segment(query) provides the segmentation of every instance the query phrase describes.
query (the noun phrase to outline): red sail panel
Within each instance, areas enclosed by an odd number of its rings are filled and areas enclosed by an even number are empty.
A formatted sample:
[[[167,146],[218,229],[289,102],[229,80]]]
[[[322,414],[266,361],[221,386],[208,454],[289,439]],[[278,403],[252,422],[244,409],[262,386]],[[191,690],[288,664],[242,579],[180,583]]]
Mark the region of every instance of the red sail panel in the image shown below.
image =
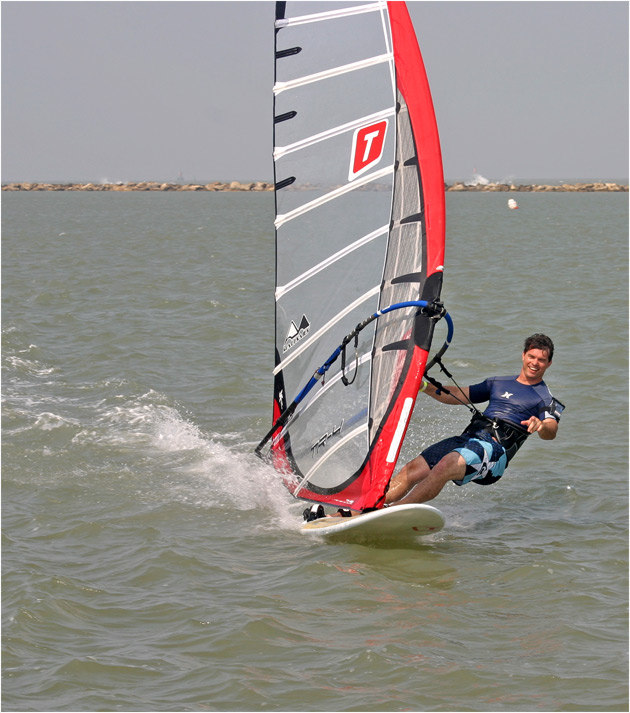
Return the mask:
[[[424,263],[420,288],[432,283],[430,276],[437,273],[432,295],[421,295],[433,299],[439,297],[444,258],[445,230],[445,199],[442,160],[437,124],[427,76],[409,13],[404,2],[388,2],[398,91],[406,105],[416,150],[418,173],[418,188],[421,195],[422,212],[421,217]],[[381,505],[387,485],[392,476],[410,419],[426,365],[431,334],[429,334],[428,344],[410,345],[406,355],[407,360],[392,407],[387,415],[363,472],[358,480],[362,485],[361,496],[353,506],[358,509]]]
[[[427,263],[426,272],[430,275],[443,268],[444,262],[445,234],[445,197],[442,158],[437,124],[429,85],[423,61],[406,3],[393,1],[388,3],[396,68],[396,77],[399,90],[404,97],[408,106],[418,153],[419,167],[425,203]]]

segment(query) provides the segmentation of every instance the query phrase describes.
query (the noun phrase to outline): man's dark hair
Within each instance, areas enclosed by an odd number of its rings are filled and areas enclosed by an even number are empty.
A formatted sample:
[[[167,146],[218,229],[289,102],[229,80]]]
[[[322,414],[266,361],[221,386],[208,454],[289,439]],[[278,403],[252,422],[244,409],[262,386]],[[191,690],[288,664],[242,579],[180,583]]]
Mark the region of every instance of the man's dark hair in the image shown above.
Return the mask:
[[[536,333],[525,340],[523,349],[524,353],[532,349],[540,349],[548,352],[548,358],[550,362],[552,361],[554,352],[554,345],[552,340],[544,334]]]

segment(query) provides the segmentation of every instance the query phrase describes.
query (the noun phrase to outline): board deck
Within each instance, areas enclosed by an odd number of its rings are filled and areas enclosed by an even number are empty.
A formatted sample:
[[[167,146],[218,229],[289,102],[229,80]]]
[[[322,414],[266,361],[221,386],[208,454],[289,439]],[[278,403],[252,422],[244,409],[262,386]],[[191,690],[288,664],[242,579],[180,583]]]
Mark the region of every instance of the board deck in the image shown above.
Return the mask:
[[[300,531],[308,535],[318,535],[339,541],[408,542],[423,536],[436,533],[442,529],[445,523],[444,515],[435,507],[424,504],[409,504],[379,510],[347,518],[335,517],[325,517],[303,524]]]

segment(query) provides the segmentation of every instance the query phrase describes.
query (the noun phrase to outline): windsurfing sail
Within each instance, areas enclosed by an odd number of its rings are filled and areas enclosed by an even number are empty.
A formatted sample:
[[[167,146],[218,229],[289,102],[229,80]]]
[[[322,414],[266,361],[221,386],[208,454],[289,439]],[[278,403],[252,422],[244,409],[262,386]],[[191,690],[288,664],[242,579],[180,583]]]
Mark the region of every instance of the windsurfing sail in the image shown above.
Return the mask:
[[[273,427],[256,452],[269,445],[269,456],[295,497],[356,509],[380,507],[395,466],[424,373],[436,320],[444,314],[439,307],[444,257],[445,202],[442,164],[437,125],[424,66],[405,2],[280,2],[276,3],[275,36],[274,135],[276,263]]]

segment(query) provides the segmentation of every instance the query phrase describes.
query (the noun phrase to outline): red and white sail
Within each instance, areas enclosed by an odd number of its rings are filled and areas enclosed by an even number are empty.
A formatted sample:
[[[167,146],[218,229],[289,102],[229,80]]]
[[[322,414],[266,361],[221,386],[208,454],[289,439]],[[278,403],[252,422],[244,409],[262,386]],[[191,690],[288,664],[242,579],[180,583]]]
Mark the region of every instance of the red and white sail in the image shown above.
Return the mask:
[[[399,302],[439,299],[444,261],[444,185],[438,132],[427,77],[405,2],[333,3],[288,2],[276,4],[276,72],[274,88],[274,156],[276,196],[276,361],[274,373],[274,423],[343,338],[368,315]],[[414,306],[388,313],[360,332],[356,343],[349,344],[345,370],[334,369],[301,402],[286,425],[275,432],[271,447],[272,459],[296,497],[358,509],[379,506],[396,463],[423,375],[432,338],[433,322]]]

